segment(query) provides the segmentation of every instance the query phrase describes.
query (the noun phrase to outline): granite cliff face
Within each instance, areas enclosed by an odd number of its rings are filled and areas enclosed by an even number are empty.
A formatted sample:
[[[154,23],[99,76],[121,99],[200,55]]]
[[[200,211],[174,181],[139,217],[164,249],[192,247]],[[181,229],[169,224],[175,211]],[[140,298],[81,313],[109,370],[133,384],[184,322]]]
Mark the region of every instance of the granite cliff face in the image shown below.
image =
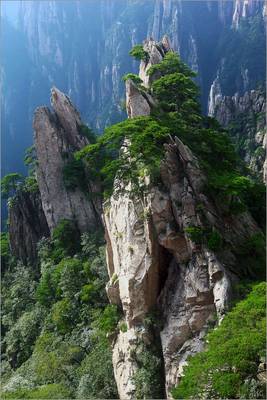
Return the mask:
[[[74,160],[73,153],[90,143],[81,133],[83,125],[79,114],[67,96],[54,87],[51,91],[51,102],[54,112],[46,107],[39,107],[34,114],[35,146],[37,159],[36,174],[38,189],[34,191],[19,190],[9,209],[9,230],[11,250],[16,257],[25,263],[37,264],[37,243],[43,237],[49,237],[60,221],[64,219],[73,221],[79,233],[93,231],[101,226],[101,205],[99,199],[93,193],[99,190],[96,184],[90,184],[90,176],[86,180],[86,187],[80,187],[78,181],[76,185],[68,186],[64,177],[64,168],[70,164],[73,175],[77,172],[72,164]],[[79,173],[86,174],[82,164],[79,167]]]
[[[39,191],[31,192],[23,191],[19,191],[9,209],[9,236],[11,251],[14,256],[26,264],[29,263],[35,266],[37,259],[37,244],[41,238],[48,237],[50,233],[42,206]]]
[[[71,103],[68,97],[54,87],[51,92],[51,102],[54,109],[54,114],[46,107],[37,108],[34,118],[35,142],[38,163],[37,170],[37,178],[40,191],[43,209],[45,214],[50,231],[54,229],[61,219],[67,219],[74,220],[80,233],[87,231],[93,230],[99,221],[97,206],[92,200],[88,200],[87,194],[78,187],[68,189],[64,183],[63,169],[72,158],[72,154],[89,143],[87,139],[79,133],[82,123],[78,113]],[[92,193],[89,183],[88,185],[88,192]]]
[[[188,356],[202,350],[204,342],[203,338],[210,324],[214,323],[215,315],[220,320],[226,311],[232,296],[232,285],[238,281],[240,273],[238,249],[249,237],[259,230],[251,216],[246,212],[226,219],[223,207],[213,198],[206,195],[204,190],[206,178],[201,170],[197,159],[187,147],[178,138],[167,144],[165,158],[161,166],[161,178],[167,191],[154,187],[144,197],[130,196],[128,192],[112,196],[110,202],[103,207],[107,241],[107,257],[110,280],[107,286],[107,292],[111,303],[122,305],[123,317],[128,330],[119,332],[117,337],[113,338],[113,366],[119,393],[121,399],[136,399],[135,376],[139,368],[136,355],[146,346],[150,346],[154,340],[146,326],[146,316],[155,308],[160,312],[161,328],[158,332],[162,357],[164,364],[166,397],[171,398],[170,390],[178,383]],[[227,245],[223,251],[212,251],[203,244],[195,244],[190,236],[188,228],[195,227],[201,231],[207,225],[218,232]],[[158,43],[150,40],[143,45],[149,55],[147,66],[160,61],[160,57],[154,57],[154,49],[164,49],[164,43]],[[148,115],[141,102],[131,102],[131,92],[128,87],[134,83],[126,83],[127,97],[127,104],[136,107],[129,116]],[[140,77],[144,78],[148,68],[141,64]],[[158,52],[163,58],[164,52]]]
[[[210,115],[214,116],[224,127],[229,128],[230,133],[237,146],[239,152],[252,171],[262,176],[266,181],[266,159],[265,155],[266,151],[266,100],[264,90],[254,90],[247,92],[242,96],[237,94],[234,96],[221,96],[220,89],[217,85],[217,88],[213,94],[212,107],[210,107]]]

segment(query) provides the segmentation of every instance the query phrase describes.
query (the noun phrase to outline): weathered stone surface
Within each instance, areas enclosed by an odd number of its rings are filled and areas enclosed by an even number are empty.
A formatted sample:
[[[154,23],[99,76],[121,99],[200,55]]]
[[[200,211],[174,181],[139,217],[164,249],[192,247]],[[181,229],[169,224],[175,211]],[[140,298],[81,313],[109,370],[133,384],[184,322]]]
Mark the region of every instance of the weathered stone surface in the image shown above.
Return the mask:
[[[55,88],[51,90],[52,96],[52,104],[55,111],[53,114],[47,107],[40,107],[35,111],[34,120],[35,142],[38,162],[37,171],[37,176],[43,208],[50,231],[52,231],[61,219],[70,219],[75,221],[80,232],[94,229],[100,222],[98,215],[97,205],[93,201],[88,199],[88,195],[79,188],[72,190],[66,189],[63,179],[63,169],[73,153],[89,143],[87,139],[79,134],[79,128],[81,124],[80,116],[71,103],[68,97]],[[88,193],[94,191],[88,180]]]
[[[129,332],[118,334],[113,346],[113,366],[119,393],[121,399],[136,399],[133,377],[138,366],[131,356],[131,349],[136,340],[140,340],[139,329],[144,333],[140,339],[144,341],[148,334],[145,322],[146,314],[156,307],[161,313],[160,321],[163,325],[160,336],[165,372],[166,397],[171,399],[170,390],[178,383],[189,356],[203,349],[205,334],[210,324],[215,324],[215,316],[220,321],[228,308],[231,299],[233,283],[237,282],[244,271],[240,271],[238,249],[251,235],[261,232],[248,212],[226,218],[227,207],[217,203],[216,198],[208,197],[205,193],[206,178],[191,150],[177,138],[171,139],[165,146],[165,157],[161,164],[161,177],[165,187],[164,191],[158,187],[149,187],[148,193],[138,197],[130,195],[131,183],[123,191],[111,197],[110,203],[104,208],[104,216],[107,240],[108,264],[110,280],[107,289],[111,302],[118,304],[120,298],[125,319]],[[194,241],[187,228],[198,228],[202,235],[208,229],[215,231],[223,238],[225,244],[223,248],[213,252],[208,248],[207,240]],[[148,47],[151,51],[153,61],[158,62],[160,55],[159,45],[151,40]],[[118,288],[113,285],[114,273],[118,281]],[[141,77],[146,67],[143,62]]]
[[[150,115],[151,109],[151,108],[150,104],[148,100],[148,96],[143,95],[138,89],[134,83],[130,78],[126,82],[126,105],[127,113],[129,118],[133,118],[137,116],[145,116]]]
[[[171,46],[168,37],[164,36],[161,42],[156,42],[151,38],[144,41],[143,49],[147,52],[148,56],[147,60],[141,60],[139,71],[139,76],[142,80],[145,87],[148,87],[156,76],[152,77],[147,74],[147,72],[152,65],[160,63],[164,57],[167,52],[171,50]]]
[[[266,180],[266,107],[266,99],[264,93],[259,90],[252,90],[241,96],[237,94],[234,96],[222,96],[219,83],[216,79],[211,87],[209,103],[209,114],[215,117],[225,128],[232,124],[239,124],[240,127],[238,136],[233,138],[240,144],[239,146],[240,154],[245,161],[253,171],[262,175],[265,182]]]
[[[12,254],[23,262],[26,263],[36,264],[37,260],[37,242],[43,237],[49,237],[49,230],[41,202],[40,194],[38,191],[33,193],[24,191],[19,191],[16,196],[11,207],[9,209],[9,237]]]

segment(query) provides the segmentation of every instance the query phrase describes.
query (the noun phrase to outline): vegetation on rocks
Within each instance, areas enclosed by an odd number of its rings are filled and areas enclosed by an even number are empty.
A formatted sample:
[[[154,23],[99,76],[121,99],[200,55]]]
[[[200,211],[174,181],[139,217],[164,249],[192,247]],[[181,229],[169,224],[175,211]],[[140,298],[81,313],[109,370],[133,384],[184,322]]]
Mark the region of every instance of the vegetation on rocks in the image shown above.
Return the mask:
[[[266,283],[261,283],[254,286],[250,294],[243,300],[236,305],[224,318],[220,326],[208,334],[207,341],[206,350],[191,358],[184,371],[184,376],[179,384],[172,392],[174,398],[179,399],[194,398],[202,396],[209,398],[220,398],[224,399],[245,398],[249,399],[260,398],[265,398],[265,385],[256,380],[261,357],[264,356],[266,330]],[[257,397],[254,396],[256,391]]]

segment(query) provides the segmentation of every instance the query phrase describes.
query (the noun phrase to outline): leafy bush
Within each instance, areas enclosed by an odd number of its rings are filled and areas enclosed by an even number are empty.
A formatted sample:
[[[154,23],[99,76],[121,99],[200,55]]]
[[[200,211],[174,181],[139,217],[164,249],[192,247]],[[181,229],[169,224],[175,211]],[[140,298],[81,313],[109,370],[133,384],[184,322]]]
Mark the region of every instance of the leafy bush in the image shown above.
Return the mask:
[[[160,352],[156,342],[150,345],[140,344],[137,349],[133,355],[137,363],[138,368],[136,372],[133,377],[133,379],[136,389],[136,398],[141,399],[160,399],[164,398],[164,384],[163,377],[164,375],[163,364]]]
[[[172,392],[173,398],[178,399],[190,398],[198,397],[205,392],[207,397],[218,398],[239,398],[248,377],[256,376],[258,367],[260,352],[265,348],[266,332],[266,316],[265,312],[266,302],[265,294],[267,285],[263,282],[256,285],[246,299],[238,303],[225,317],[219,327],[208,335],[206,350],[190,358],[188,366],[184,370],[184,376],[179,384]]]
[[[32,311],[28,311],[22,314],[22,315],[5,335],[4,342],[6,346],[6,353],[10,361],[13,368],[16,368],[29,358],[33,350],[34,343],[40,332],[42,323],[44,316],[43,310],[39,306],[35,307]]]
[[[132,80],[135,84],[139,85],[143,83],[142,79],[137,75],[132,73],[127,73],[129,74],[124,75],[122,79],[124,81],[128,80],[128,79]]]
[[[8,233],[5,232],[1,232],[1,272],[3,273],[6,269],[8,264],[8,260],[10,255],[9,242]]]
[[[202,228],[198,227],[191,226],[193,227],[189,227],[185,228],[185,232],[187,233],[189,237],[194,243],[199,244],[201,243],[203,237],[203,233],[204,233]]]
[[[80,376],[79,384],[77,389],[76,398],[81,399],[87,398],[104,399],[118,399],[118,394],[113,373],[112,356],[110,345],[105,337],[101,335],[101,339],[95,342],[91,352],[88,354],[82,362],[77,374]]]
[[[63,170],[63,180],[65,187],[69,190],[74,190],[77,188],[81,189],[83,192],[87,193],[88,191],[87,180],[84,166],[82,161],[73,159],[74,160],[70,160],[64,165]]]
[[[52,238],[55,250],[54,254],[55,256],[63,254],[66,256],[72,256],[77,253],[80,249],[80,237],[79,232],[73,221],[66,219],[62,219],[58,224],[54,230],[52,236]]]
[[[23,178],[21,174],[15,173],[10,173],[2,178],[1,183],[1,194],[2,198],[7,198],[15,195],[17,190],[19,187],[23,182]]]
[[[209,234],[208,237],[207,244],[209,249],[213,251],[219,251],[222,246],[222,238],[220,234],[215,230]]]
[[[66,399],[73,398],[70,391],[67,387],[62,384],[49,384],[31,390],[21,389],[17,391],[11,392],[6,392],[2,393],[2,398],[5,399],[61,399]]]
[[[148,59],[148,53],[143,49],[143,45],[139,44],[133,47],[129,53],[130,55],[138,60],[142,60],[147,61]]]
[[[87,126],[83,124],[79,127],[79,134],[82,136],[86,137],[89,141],[90,144],[92,144],[96,142],[96,134]]]
[[[90,175],[91,176],[101,180],[104,187],[106,197],[112,193],[114,186],[115,175],[119,178],[121,182],[127,183],[131,180],[133,188],[132,191],[142,191],[142,172],[145,166],[148,173],[153,181],[159,178],[159,168],[161,160],[163,156],[163,144],[168,136],[169,130],[150,117],[138,117],[136,118],[127,120],[106,129],[104,135],[100,137],[97,144],[87,146],[77,153],[76,157],[86,159]],[[128,139],[127,151],[121,152],[119,158],[119,151],[125,139]],[[117,191],[122,187],[118,180],[117,182]]]

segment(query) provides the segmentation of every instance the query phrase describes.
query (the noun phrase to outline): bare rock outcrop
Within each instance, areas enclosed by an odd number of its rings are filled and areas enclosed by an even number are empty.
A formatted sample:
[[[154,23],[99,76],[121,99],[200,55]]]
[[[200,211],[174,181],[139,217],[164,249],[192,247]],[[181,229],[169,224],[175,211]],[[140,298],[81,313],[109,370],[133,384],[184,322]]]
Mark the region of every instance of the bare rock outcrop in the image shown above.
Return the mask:
[[[161,314],[161,326],[159,333],[165,372],[165,396],[171,399],[171,389],[178,383],[189,355],[202,351],[204,344],[204,337],[209,326],[215,324],[215,318],[222,320],[232,298],[232,288],[242,275],[238,250],[251,236],[260,231],[250,214],[229,215],[226,208],[217,203],[217,199],[205,194],[206,178],[191,150],[177,138],[171,139],[165,146],[165,157],[161,165],[161,178],[165,189],[150,186],[142,196],[131,195],[131,182],[119,193],[115,193],[104,207],[104,217],[107,241],[107,257],[110,280],[107,286],[107,292],[111,302],[122,306],[124,320],[127,326],[127,331],[120,331],[113,341],[113,366],[120,399],[136,399],[135,375],[139,367],[134,355],[141,341],[149,346],[151,341],[146,323],[147,316],[155,307]],[[223,246],[211,249],[204,237],[208,232],[222,238]],[[159,61],[158,50],[159,45],[151,41],[153,60]],[[149,177],[145,180],[149,184]]]
[[[88,182],[88,193],[80,188],[76,187],[71,189],[66,188],[63,177],[63,168],[71,159],[73,153],[89,143],[86,137],[80,135],[81,120],[77,111],[71,103],[68,97],[54,87],[51,91],[52,96],[51,102],[55,112],[51,112],[47,107],[40,107],[35,112],[34,121],[35,143],[38,162],[37,171],[37,178],[40,191],[43,209],[45,214],[50,231],[52,231],[61,219],[69,219],[75,221],[80,232],[94,229],[100,222],[98,214],[98,205],[92,200],[88,200],[88,194],[93,192],[93,189]]]
[[[37,242],[43,237],[49,237],[49,230],[43,210],[39,191],[31,192],[21,190],[17,194],[9,208],[9,237],[12,254],[23,262],[35,265],[37,261]]]
[[[167,36],[164,36],[161,42],[157,42],[151,38],[144,41],[143,49],[147,54],[147,60],[141,60],[139,71],[139,76],[142,80],[145,87],[149,87],[153,80],[158,77],[154,74],[153,78],[146,73],[152,65],[160,63],[164,57],[167,52],[171,50],[171,45],[169,40]]]

